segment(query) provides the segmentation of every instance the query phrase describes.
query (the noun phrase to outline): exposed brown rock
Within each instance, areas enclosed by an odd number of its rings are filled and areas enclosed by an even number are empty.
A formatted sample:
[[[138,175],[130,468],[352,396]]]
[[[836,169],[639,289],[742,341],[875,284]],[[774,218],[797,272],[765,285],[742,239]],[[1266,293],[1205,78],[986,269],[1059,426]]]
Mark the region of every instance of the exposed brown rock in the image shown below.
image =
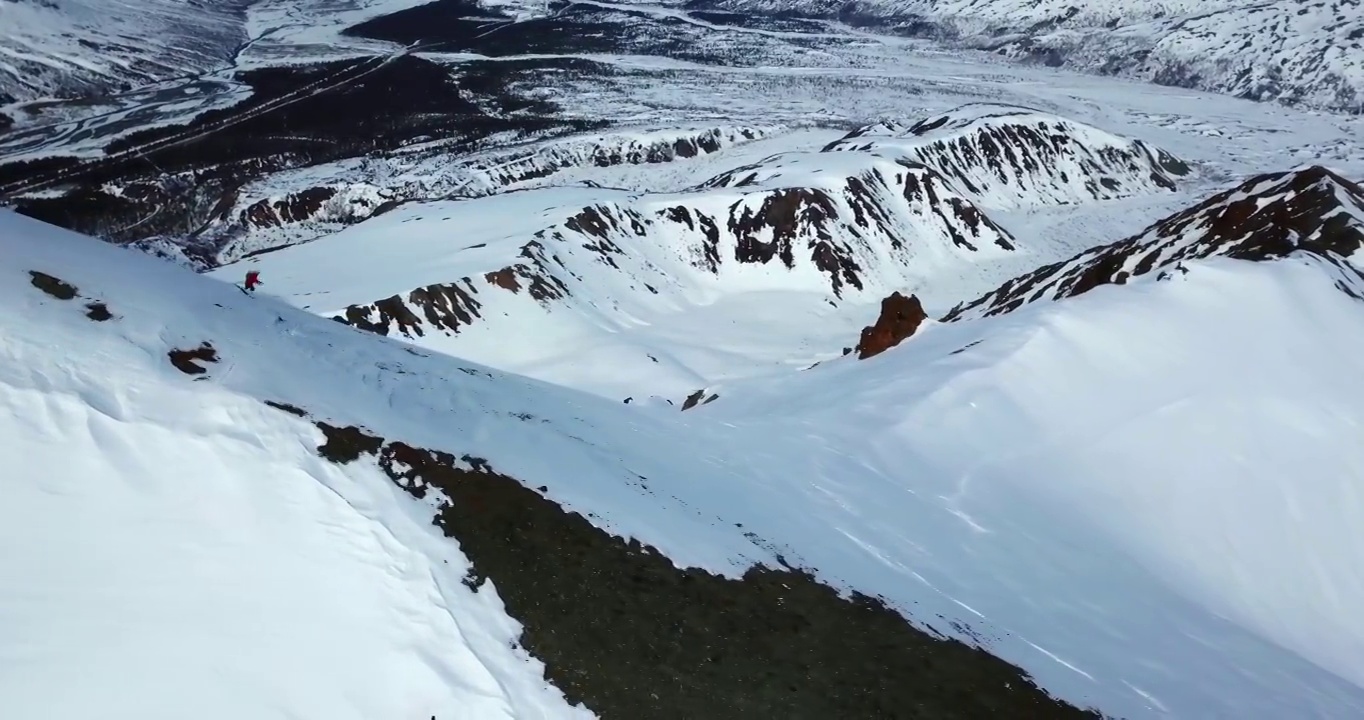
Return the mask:
[[[906,297],[897,291],[883,299],[879,316],[873,325],[864,328],[856,349],[859,359],[867,359],[895,346],[915,333],[927,316],[918,298],[913,295]]]
[[[240,212],[240,223],[256,227],[274,227],[310,219],[319,212],[324,204],[336,195],[337,191],[334,187],[313,187],[299,192],[290,194],[281,199],[273,201],[264,199],[250,205]]]
[[[1124,284],[1135,278],[1192,260],[1220,256],[1251,261],[1275,260],[1297,252],[1315,253],[1351,273],[1358,273],[1341,259],[1364,247],[1364,188],[1323,167],[1312,167],[1297,171],[1261,175],[1158,222],[1137,235],[1109,245],[1092,248],[1009,281],[980,298],[953,308],[943,319],[949,321],[974,316],[1003,314],[1040,299],[1056,300],[1077,296],[1105,284]]]
[[[199,347],[187,350],[181,349],[174,349],[168,352],[168,356],[172,365],[186,374],[196,375],[207,373],[207,368],[198,364],[199,362],[214,363],[218,362],[219,358],[216,350],[209,342],[205,341]]]
[[[29,271],[31,278],[31,283],[34,287],[55,298],[63,300],[70,300],[76,297],[78,292],[76,287],[55,277],[39,271]]]
[[[514,293],[519,292],[521,288],[513,269],[510,266],[497,271],[485,273],[485,279],[488,283],[511,291]]]

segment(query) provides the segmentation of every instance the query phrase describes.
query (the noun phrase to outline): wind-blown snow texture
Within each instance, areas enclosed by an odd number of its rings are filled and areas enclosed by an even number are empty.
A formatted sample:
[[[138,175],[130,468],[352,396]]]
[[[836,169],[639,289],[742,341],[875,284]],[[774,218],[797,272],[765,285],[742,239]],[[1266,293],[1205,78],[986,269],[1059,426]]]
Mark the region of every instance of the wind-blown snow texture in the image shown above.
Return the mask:
[[[185,680],[176,690],[219,699],[223,671],[238,677],[233,695],[205,708],[260,718],[332,707],[334,716],[429,712],[479,697],[490,716],[567,713],[528,662],[502,644],[513,632],[491,605],[452,582],[464,564],[374,470],[331,468],[310,455],[316,433],[257,402],[276,399],[431,447],[475,453],[612,530],[655,545],[679,563],[732,572],[775,551],[752,546],[744,531],[841,586],[882,595],[901,610],[1021,664],[1050,691],[1121,717],[1352,718],[1364,711],[1364,629],[1355,610],[1364,599],[1364,546],[1358,541],[1361,391],[1363,307],[1315,263],[1204,260],[1176,282],[1136,282],[975,322],[931,325],[885,354],[732,385],[720,400],[684,414],[626,405],[471,367],[451,358],[415,356],[397,344],[238,291],[157,261],[5,214],[0,289],[7,307],[0,393],[2,437],[16,445],[3,524],[9,547],[45,547],[43,554],[6,554],[3,576],[18,589],[1,606],[9,656],[6,705],[50,717],[53,697],[79,711],[162,699],[167,676]],[[116,319],[92,323],[77,302],[52,299],[29,284],[28,270],[50,273],[104,304]],[[279,627],[284,643],[258,665],[238,664],[233,626]],[[219,357],[199,383],[169,367],[164,352],[211,339]],[[153,576],[149,558],[185,564],[177,549],[223,559]],[[126,632],[128,616],[187,618],[169,631]],[[33,642],[73,616],[81,617],[79,643]],[[119,502],[159,524],[156,536],[113,518]],[[92,564],[83,529],[94,523],[102,547],[127,547]],[[73,653],[81,657],[83,688],[119,687],[104,695],[67,686]],[[352,602],[341,618],[318,608],[340,593]],[[345,673],[348,706],[333,706],[336,673]],[[295,550],[261,556],[263,537]],[[630,484],[636,474],[650,477],[651,494]]]

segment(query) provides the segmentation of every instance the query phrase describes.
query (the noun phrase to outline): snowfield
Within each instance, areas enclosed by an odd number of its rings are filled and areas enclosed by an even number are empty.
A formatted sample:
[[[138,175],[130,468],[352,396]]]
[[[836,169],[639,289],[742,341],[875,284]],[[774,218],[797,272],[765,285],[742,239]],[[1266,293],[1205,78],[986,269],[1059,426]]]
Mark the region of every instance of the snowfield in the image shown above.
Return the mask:
[[[5,507],[9,547],[45,538],[44,554],[7,553],[3,575],[20,588],[2,606],[12,662],[44,653],[0,689],[40,716],[70,652],[82,652],[88,687],[119,687],[120,709],[139,710],[132,680],[182,676],[200,696],[219,697],[224,668],[238,681],[231,700],[213,706],[232,714],[430,712],[478,697],[509,717],[561,716],[570,712],[538,678],[534,662],[506,648],[516,626],[458,583],[460,556],[421,522],[431,512],[362,464],[336,469],[311,455],[317,432],[257,401],[284,402],[426,446],[472,453],[592,517],[600,527],[656,545],[678,563],[733,573],[777,550],[839,586],[882,595],[912,618],[963,623],[944,632],[970,638],[1027,670],[1049,691],[1120,717],[1351,718],[1364,711],[1364,628],[1353,611],[1364,599],[1364,544],[1358,541],[1361,409],[1362,306],[1310,257],[1258,263],[1212,258],[1170,283],[1145,279],[979,321],[931,325],[903,346],[865,363],[848,358],[726,385],[718,401],[686,413],[654,405],[629,405],[405,350],[403,346],[239,291],[158,261],[6,214],[0,291],[15,312],[4,316],[3,437],[25,449]],[[238,664],[233,627],[278,627],[280,638],[320,643]],[[92,323],[77,302],[49,298],[29,283],[28,269],[52,274],[107,305],[114,319]],[[84,643],[111,648],[107,664],[74,645],[34,639],[77,601]],[[164,353],[209,340],[220,356],[198,383],[171,367]],[[93,566],[85,529],[115,522],[117,502],[146,520],[101,531],[99,563]],[[183,631],[127,632],[128,617],[157,618],[152,606],[181,619]],[[399,685],[370,665],[394,652],[423,665]],[[223,648],[222,653],[151,652],[187,638]],[[348,708],[322,700],[337,672],[347,672]],[[212,501],[183,489],[187,475],[213,489]],[[150,556],[193,571],[155,575]],[[650,478],[650,493],[629,484],[634,474]],[[67,692],[62,701],[94,703],[94,696]],[[326,602],[340,595],[357,598],[342,609]],[[756,547],[734,523],[767,540]],[[203,599],[204,573],[218,594]]]

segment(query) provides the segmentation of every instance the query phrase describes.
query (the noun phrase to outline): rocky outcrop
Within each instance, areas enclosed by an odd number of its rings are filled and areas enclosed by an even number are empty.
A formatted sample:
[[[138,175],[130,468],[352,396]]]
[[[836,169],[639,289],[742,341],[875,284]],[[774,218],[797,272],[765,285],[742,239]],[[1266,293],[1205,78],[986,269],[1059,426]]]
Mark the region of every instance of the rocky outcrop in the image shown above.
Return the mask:
[[[544,233],[540,233],[537,238],[521,247],[522,261],[483,275],[477,279],[465,277],[456,282],[427,285],[366,304],[350,305],[333,320],[385,336],[396,334],[412,339],[423,337],[429,332],[441,332],[447,335],[455,334],[481,317],[482,302],[478,299],[479,286],[515,293],[524,292],[536,301],[544,303],[567,297],[568,285],[552,271],[542,240]]]
[[[325,203],[333,198],[338,191],[334,187],[313,187],[296,193],[292,193],[278,199],[262,199],[240,211],[238,221],[243,226],[253,228],[278,227],[282,225],[299,222],[315,218],[321,211]]]
[[[863,329],[855,350],[859,359],[866,359],[877,355],[911,337],[928,318],[918,298],[913,295],[906,297],[898,291],[883,299],[879,316],[873,324]]]
[[[829,152],[850,151],[871,152],[927,165],[952,181],[957,188],[979,204],[997,209],[1103,200],[1176,190],[1176,180],[1191,173],[1188,165],[1167,152],[1139,140],[1122,137],[1076,121],[1020,107],[983,103],[970,105],[914,123],[882,122],[860,128],[824,148]]]
[[[1032,302],[1074,297],[1106,284],[1123,284],[1139,276],[1184,268],[1184,263],[1217,255],[1251,261],[1275,260],[1297,253],[1311,253],[1339,266],[1342,272],[1358,274],[1345,259],[1364,248],[1364,188],[1325,168],[1316,166],[1297,171],[1260,175],[1188,209],[1161,220],[1136,236],[1108,245],[1089,249],[1071,258],[1014,279],[982,297],[952,309],[943,320],[1004,314]]]

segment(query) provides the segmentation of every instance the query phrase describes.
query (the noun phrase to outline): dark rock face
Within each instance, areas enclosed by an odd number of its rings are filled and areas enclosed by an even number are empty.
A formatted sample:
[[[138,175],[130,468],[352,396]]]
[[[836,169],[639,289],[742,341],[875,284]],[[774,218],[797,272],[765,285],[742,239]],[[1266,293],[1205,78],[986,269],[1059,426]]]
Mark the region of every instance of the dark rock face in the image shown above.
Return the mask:
[[[802,570],[753,567],[738,581],[695,569],[680,569],[654,548],[608,534],[513,479],[495,472],[485,460],[388,441],[359,428],[317,423],[327,439],[318,452],[333,462],[348,463],[370,455],[395,483],[419,499],[436,490],[443,496],[434,523],[457,542],[474,567],[465,583],[479,592],[491,579],[509,614],[523,624],[522,646],[545,663],[547,677],[571,702],[584,704],[601,718],[749,720],[753,718],[1096,718],[1100,716],[1046,696],[1018,669],[979,649],[921,631],[880,600],[856,593],[846,600]]]
[[[906,297],[897,291],[883,300],[880,313],[874,324],[863,329],[860,339],[855,349],[859,359],[865,359],[877,355],[898,344],[915,333],[927,316],[918,298],[913,295]]]
[[[1024,108],[989,105],[966,105],[956,111],[924,119],[912,125],[888,121],[860,128],[827,146],[824,151],[868,151],[885,144],[888,150],[896,149],[895,139],[921,139],[906,150],[911,160],[930,166],[972,195],[1025,192],[1035,202],[1055,203],[1118,198],[1152,191],[1176,189],[1176,180],[1192,172],[1187,164],[1167,152],[1140,141],[1113,136],[1093,128]]]
[[[396,295],[367,304],[349,306],[342,315],[333,316],[334,320],[368,331],[383,335],[398,333],[408,338],[424,337],[428,330],[454,334],[480,317],[481,302],[476,297],[479,289],[472,278],[465,277],[457,282],[424,286],[410,291],[406,296]],[[531,298],[542,303],[567,297],[569,287],[550,268],[550,262],[558,259],[546,254],[544,246],[539,240],[533,240],[522,247],[520,255],[525,261],[483,275],[479,280],[487,287],[518,293],[524,289]]]
[[[685,411],[697,406],[711,403],[719,398],[718,394],[713,393],[708,396],[705,389],[700,389],[688,396],[684,401],[680,410]]]
[[[208,369],[199,363],[216,363],[220,360],[216,350],[210,342],[204,341],[199,347],[191,349],[174,349],[168,352],[168,356],[172,365],[185,374],[194,375],[201,375],[207,373]]]
[[[1251,261],[1275,260],[1299,252],[1311,253],[1331,261],[1347,273],[1359,274],[1341,259],[1364,247],[1364,188],[1327,169],[1317,166],[1298,171],[1262,175],[1158,222],[1136,236],[1109,245],[1092,248],[1066,260],[1013,279],[985,296],[951,309],[944,321],[1007,313],[1029,303],[1077,296],[1105,284],[1124,284],[1132,278],[1215,255]]]
[[[240,213],[239,222],[244,225],[259,227],[275,227],[287,224],[311,219],[320,211],[326,201],[335,196],[337,189],[329,187],[315,187],[296,193],[290,194],[281,199],[273,201],[263,199],[251,205]]]
[[[74,286],[46,273],[35,271],[29,271],[32,285],[52,297],[62,300],[70,300],[75,298],[79,290]]]

